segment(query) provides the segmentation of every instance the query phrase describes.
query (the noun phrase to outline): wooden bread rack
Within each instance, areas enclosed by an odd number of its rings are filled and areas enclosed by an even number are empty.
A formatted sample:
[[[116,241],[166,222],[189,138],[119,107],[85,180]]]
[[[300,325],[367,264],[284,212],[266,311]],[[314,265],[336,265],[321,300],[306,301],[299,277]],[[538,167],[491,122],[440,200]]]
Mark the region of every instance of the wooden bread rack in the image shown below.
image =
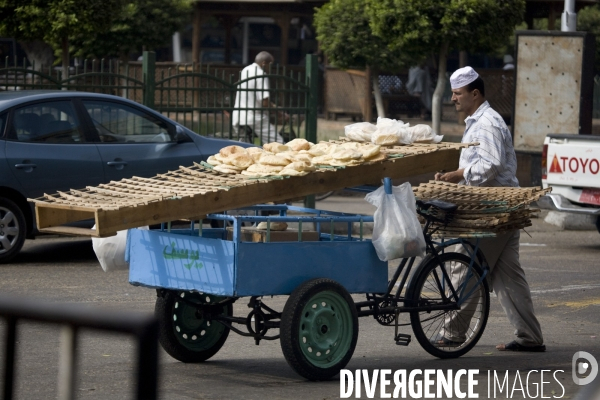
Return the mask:
[[[453,170],[457,168],[461,149],[477,143],[439,143],[389,147],[381,150],[390,158],[380,162],[336,169],[322,169],[304,176],[269,178],[252,178],[239,174],[225,174],[214,171],[205,166],[198,164],[148,178],[134,177],[83,189],[44,195],[40,198],[28,200],[35,203],[36,217],[39,230],[43,232],[98,237],[112,236],[121,230],[183,219],[198,219],[207,214],[263,203],[281,201],[313,194],[373,183],[380,184],[382,177],[403,178],[444,170]],[[87,219],[95,219],[95,230],[64,225]]]

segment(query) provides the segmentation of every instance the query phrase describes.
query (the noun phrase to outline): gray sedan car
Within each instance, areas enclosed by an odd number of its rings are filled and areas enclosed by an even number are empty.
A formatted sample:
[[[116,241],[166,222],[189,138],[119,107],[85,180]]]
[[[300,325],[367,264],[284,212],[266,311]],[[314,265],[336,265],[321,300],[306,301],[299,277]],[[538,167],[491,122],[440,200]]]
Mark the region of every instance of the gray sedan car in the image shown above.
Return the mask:
[[[183,126],[140,104],[115,96],[81,92],[53,91],[17,91],[0,93],[0,262],[5,262],[13,258],[20,250],[26,238],[33,238],[36,232],[33,206],[25,199],[66,190],[81,188],[133,176],[148,177],[203,160],[223,147],[237,142],[207,138],[198,135]]]

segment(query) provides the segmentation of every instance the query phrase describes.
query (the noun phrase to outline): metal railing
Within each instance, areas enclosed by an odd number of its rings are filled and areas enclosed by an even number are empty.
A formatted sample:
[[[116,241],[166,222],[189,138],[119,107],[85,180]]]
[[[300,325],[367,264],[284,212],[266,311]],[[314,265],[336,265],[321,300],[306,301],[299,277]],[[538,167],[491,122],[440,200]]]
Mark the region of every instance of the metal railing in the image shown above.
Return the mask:
[[[0,90],[34,90],[38,89],[75,90],[117,95],[143,104],[160,112],[204,136],[246,140],[247,131],[232,125],[231,115],[234,111],[236,93],[251,96],[256,93],[242,87],[249,79],[242,79],[239,67],[215,67],[199,64],[174,64],[167,67],[155,61],[154,52],[144,52],[142,63],[123,63],[117,60],[85,60],[64,74],[61,67],[38,68],[34,65],[28,66],[24,61],[20,66],[15,62],[11,65],[7,58],[0,70]],[[305,68],[273,66],[262,75],[250,79],[255,80],[266,78],[269,82],[269,105],[249,108],[268,129],[268,138],[274,140],[279,132],[286,140],[295,136],[303,137],[312,142],[316,142],[316,127],[319,77],[316,56],[310,55],[307,59]],[[248,124],[256,130],[264,130],[262,125]]]
[[[139,400],[157,399],[158,355],[158,322],[152,315],[129,312],[113,312],[76,304],[67,304],[51,303],[13,296],[0,295],[0,315],[6,322],[4,371],[3,400],[13,399],[14,374],[16,361],[17,325],[18,320],[25,320],[62,325],[58,383],[58,400],[75,399],[75,381],[78,328],[89,328],[103,331],[118,332],[133,335],[137,342],[137,354],[135,398]]]

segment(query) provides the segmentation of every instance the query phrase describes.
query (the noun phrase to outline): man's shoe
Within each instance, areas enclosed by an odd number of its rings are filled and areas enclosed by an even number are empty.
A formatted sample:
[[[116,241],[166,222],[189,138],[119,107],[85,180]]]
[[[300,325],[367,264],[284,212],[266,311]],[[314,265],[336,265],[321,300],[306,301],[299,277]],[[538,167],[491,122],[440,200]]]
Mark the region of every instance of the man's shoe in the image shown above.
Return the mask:
[[[522,345],[515,341],[513,341],[507,344],[501,344],[495,347],[498,351],[509,351],[532,352],[542,352],[546,351],[546,347],[543,343],[542,345],[526,346]]]
[[[454,341],[445,337],[440,334],[439,334],[434,337],[430,339],[430,343],[435,346],[438,347],[457,347],[461,346],[464,342],[465,341]]]

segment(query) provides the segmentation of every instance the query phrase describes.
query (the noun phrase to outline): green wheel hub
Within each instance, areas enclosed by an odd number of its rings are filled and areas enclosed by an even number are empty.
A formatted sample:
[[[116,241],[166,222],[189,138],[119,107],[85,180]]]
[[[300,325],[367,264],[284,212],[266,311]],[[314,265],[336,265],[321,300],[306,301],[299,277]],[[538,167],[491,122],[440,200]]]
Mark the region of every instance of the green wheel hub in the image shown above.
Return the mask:
[[[205,319],[198,311],[203,305],[216,303],[224,299],[218,296],[196,293],[182,292],[174,302],[172,315],[173,321],[173,328],[175,336],[182,345],[191,350],[200,351],[211,349],[219,340],[225,331],[226,327],[218,322]],[[227,314],[227,306],[223,306],[223,314]],[[194,306],[189,303],[198,304]]]
[[[352,314],[346,301],[343,297],[332,291],[323,291],[312,297],[303,308],[299,326],[299,335],[300,349],[308,361],[321,368],[327,368],[341,361],[351,347],[353,326]]]

